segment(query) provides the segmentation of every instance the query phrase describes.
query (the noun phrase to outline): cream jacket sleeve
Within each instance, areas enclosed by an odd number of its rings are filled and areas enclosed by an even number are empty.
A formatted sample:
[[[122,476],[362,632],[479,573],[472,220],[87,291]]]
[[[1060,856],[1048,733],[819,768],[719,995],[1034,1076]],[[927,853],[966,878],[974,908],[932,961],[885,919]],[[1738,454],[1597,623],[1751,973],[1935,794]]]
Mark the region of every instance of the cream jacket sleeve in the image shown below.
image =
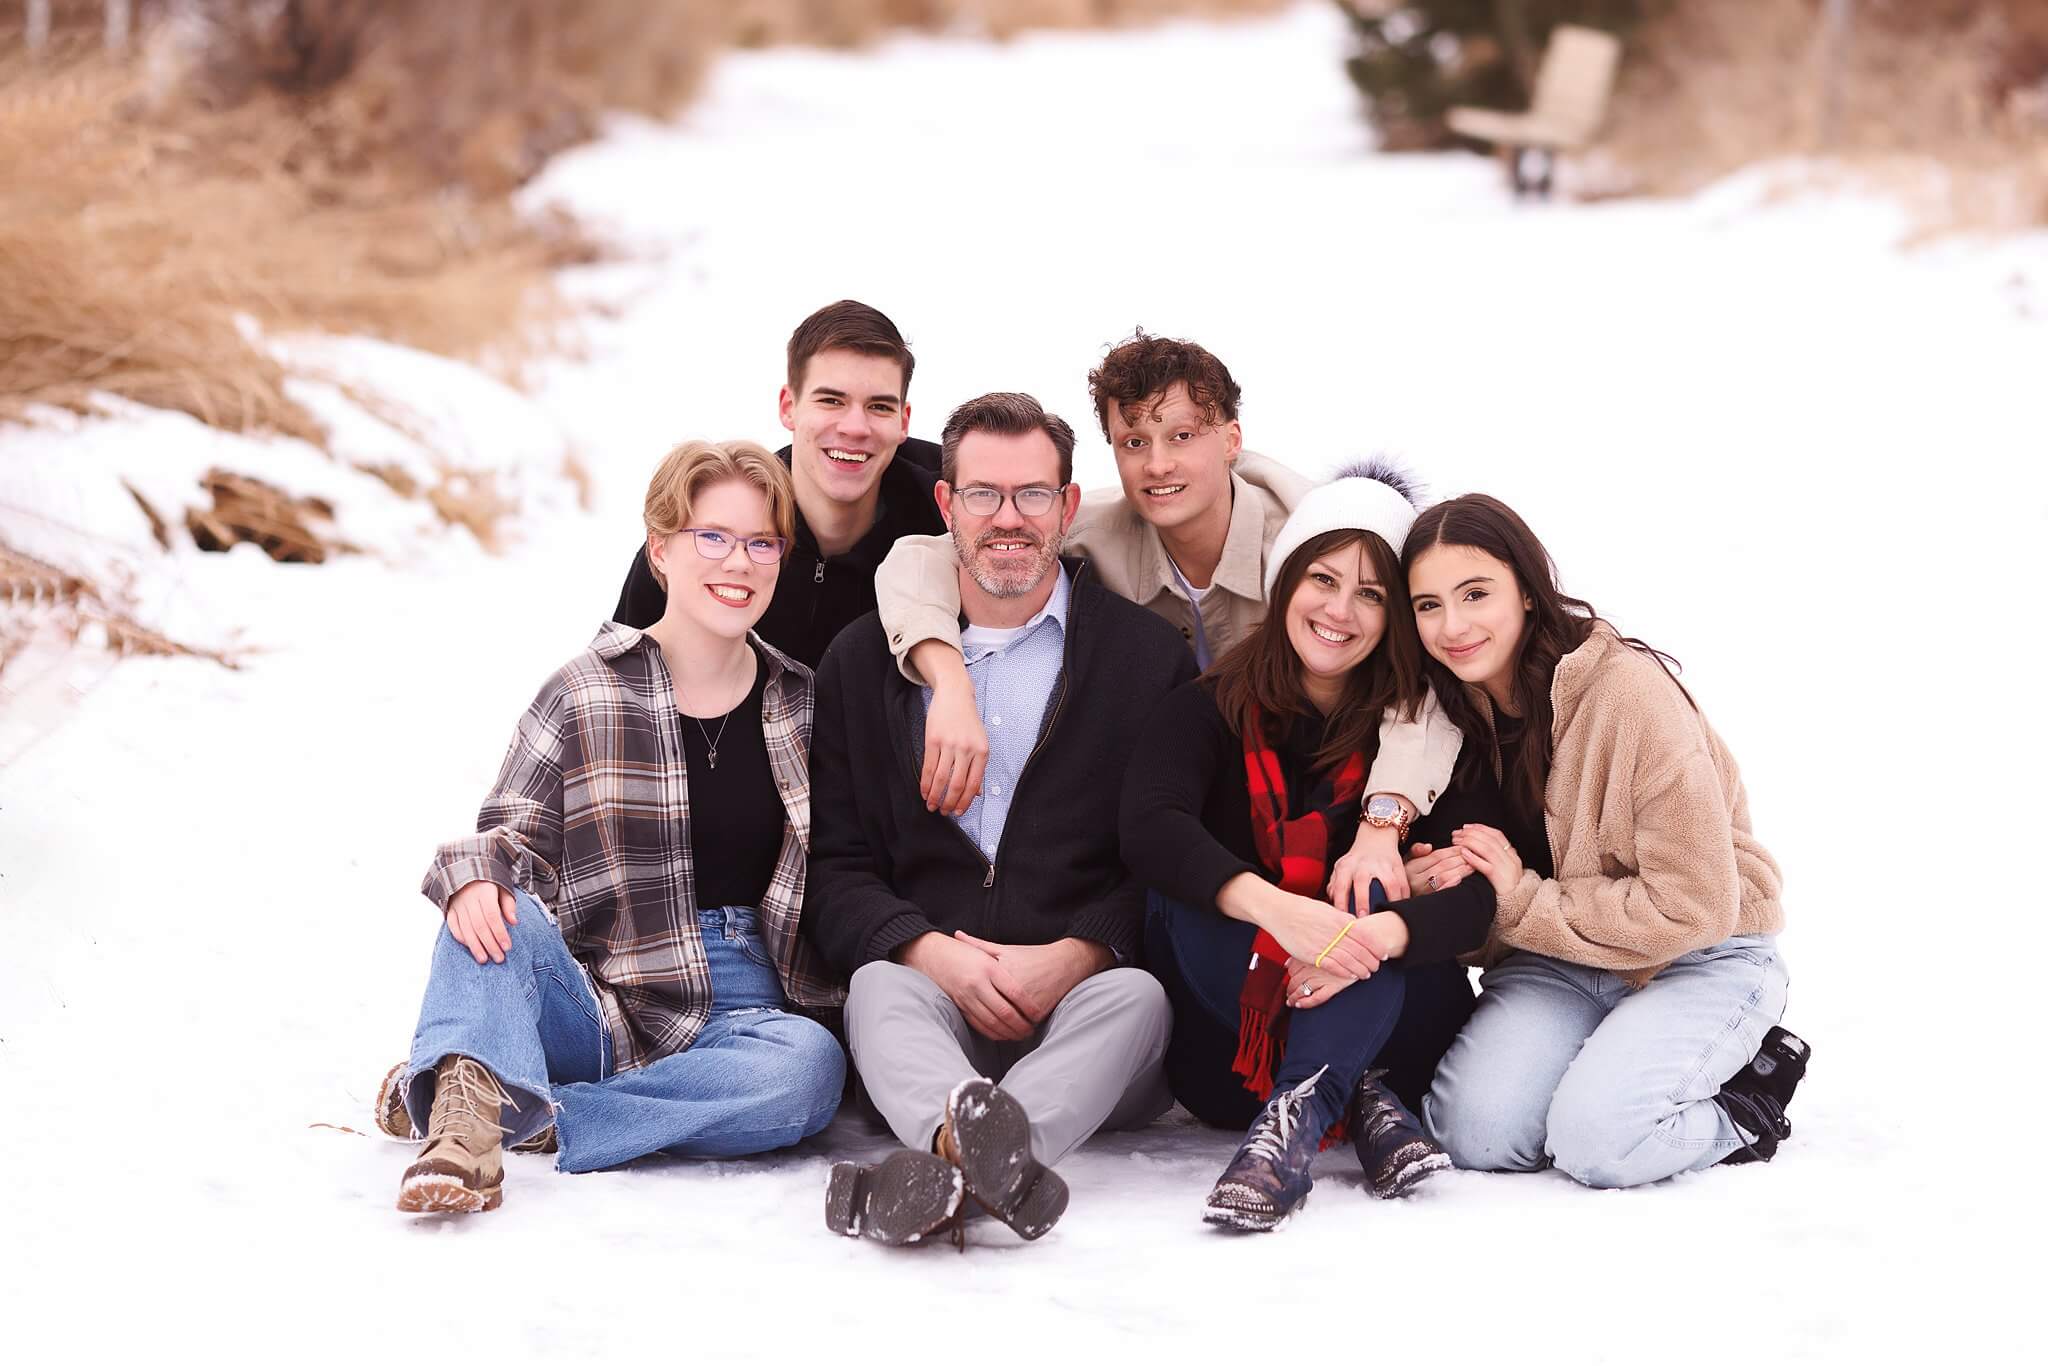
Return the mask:
[[[957,651],[962,647],[958,622],[961,610],[957,557],[950,535],[912,535],[899,538],[876,572],[874,583],[879,617],[889,648],[905,678],[921,687],[926,684],[909,658],[909,650],[926,640],[939,640]]]
[[[1743,895],[1729,793],[1699,721],[1681,701],[1675,707],[1659,690],[1609,690],[1591,723],[1577,792],[1552,792],[1573,807],[1568,813],[1547,812],[1553,848],[1562,852],[1556,879],[1544,879],[1526,869],[1514,892],[1498,901],[1494,937],[1508,946],[1622,974],[1658,968],[1691,951],[1722,942],[1736,931]]]
[[[1434,692],[1428,692],[1418,718],[1404,721],[1391,707],[1382,717],[1379,748],[1366,786],[1367,794],[1399,794],[1415,806],[1419,815],[1428,813],[1448,786],[1464,740],[1461,732],[1437,702]]]

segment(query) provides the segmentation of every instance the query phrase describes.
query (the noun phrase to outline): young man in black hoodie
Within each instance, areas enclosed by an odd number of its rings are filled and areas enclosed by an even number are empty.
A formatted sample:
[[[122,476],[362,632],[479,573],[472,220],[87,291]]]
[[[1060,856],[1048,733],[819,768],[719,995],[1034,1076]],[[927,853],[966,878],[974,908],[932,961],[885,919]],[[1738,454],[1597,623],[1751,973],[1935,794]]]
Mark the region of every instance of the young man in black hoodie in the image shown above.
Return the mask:
[[[1073,429],[1023,394],[990,394],[960,406],[945,426],[939,501],[959,552],[966,662],[992,743],[982,793],[959,817],[932,812],[919,793],[922,732],[931,697],[902,677],[873,613],[845,629],[819,669],[812,760],[813,827],[805,931],[850,983],[845,1019],[852,1055],[869,1097],[908,1149],[872,1167],[838,1163],[828,1191],[827,1226],[891,1243],[913,1242],[947,1224],[968,1195],[1027,1239],[1042,1235],[1066,1207],[1066,1185],[1049,1169],[1099,1128],[1144,1124],[1168,1106],[1161,1066],[1171,1015],[1157,980],[1135,967],[1146,892],[1124,869],[1118,848],[1118,795],[1135,736],[1152,708],[1196,670],[1175,628],[1103,587],[1085,560],[1058,557],[1080,499],[1072,480]]]
[[[875,607],[874,571],[900,535],[942,533],[944,525],[933,500],[939,448],[907,437],[910,407],[906,396],[915,360],[893,321],[868,305],[845,299],[816,311],[794,330],[787,347],[787,381],[779,393],[779,417],[794,440],[778,454],[791,467],[797,498],[795,537],[783,563],[777,588],[756,629],[768,643],[813,669],[841,628]],[[667,597],[642,545],[634,556],[613,619],[642,630],[662,617]]]

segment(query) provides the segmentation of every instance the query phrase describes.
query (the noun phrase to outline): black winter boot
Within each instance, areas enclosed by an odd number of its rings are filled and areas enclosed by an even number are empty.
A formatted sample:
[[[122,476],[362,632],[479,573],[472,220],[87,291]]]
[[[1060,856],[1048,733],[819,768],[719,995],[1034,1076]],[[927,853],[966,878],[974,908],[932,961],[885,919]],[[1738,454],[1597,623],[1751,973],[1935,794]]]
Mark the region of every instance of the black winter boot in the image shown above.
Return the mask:
[[[1202,1214],[1205,1222],[1244,1231],[1269,1231],[1279,1226],[1304,1202],[1313,1182],[1309,1170],[1327,1125],[1315,1123],[1315,1087],[1326,1068],[1288,1091],[1275,1091],[1246,1134],[1245,1140],[1211,1191]]]
[[[967,1195],[1024,1239],[1034,1240],[1048,1232],[1066,1210],[1070,1191],[1061,1176],[1032,1157],[1030,1122],[1020,1103],[986,1078],[972,1078],[957,1085],[947,1100],[944,1121],[934,1143],[939,1156],[960,1168]]]
[[[830,1231],[851,1237],[864,1236],[891,1246],[906,1246],[955,1224],[964,1195],[961,1174],[953,1165],[932,1154],[903,1149],[872,1165],[843,1161],[834,1164],[828,1176],[825,1221]]]
[[[1450,1157],[1427,1134],[1418,1120],[1384,1083],[1382,1069],[1369,1069],[1362,1077],[1353,1098],[1349,1122],[1352,1138],[1372,1194],[1379,1199],[1402,1198],[1432,1174],[1452,1168]]]
[[[1784,1112],[1807,1068],[1810,1050],[1806,1042],[1777,1025],[1766,1032],[1761,1049],[1754,1058],[1726,1082],[1714,1098],[1735,1125],[1745,1144],[1722,1160],[1728,1164],[1771,1160],[1780,1142],[1791,1135],[1792,1127]]]

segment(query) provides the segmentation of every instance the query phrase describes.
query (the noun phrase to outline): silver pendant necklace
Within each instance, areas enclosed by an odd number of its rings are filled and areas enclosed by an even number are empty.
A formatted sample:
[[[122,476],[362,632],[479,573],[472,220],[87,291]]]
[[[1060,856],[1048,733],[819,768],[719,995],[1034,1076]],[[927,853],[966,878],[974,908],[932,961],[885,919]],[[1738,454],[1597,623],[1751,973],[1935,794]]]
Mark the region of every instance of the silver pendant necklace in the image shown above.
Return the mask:
[[[718,745],[732,714],[745,699],[743,695],[723,716],[719,730],[715,739],[704,727],[702,719],[692,715],[690,719],[695,723],[705,741],[708,753],[708,762],[711,769],[715,770],[718,759]],[[689,704],[678,675],[675,681],[676,690],[686,708]]]

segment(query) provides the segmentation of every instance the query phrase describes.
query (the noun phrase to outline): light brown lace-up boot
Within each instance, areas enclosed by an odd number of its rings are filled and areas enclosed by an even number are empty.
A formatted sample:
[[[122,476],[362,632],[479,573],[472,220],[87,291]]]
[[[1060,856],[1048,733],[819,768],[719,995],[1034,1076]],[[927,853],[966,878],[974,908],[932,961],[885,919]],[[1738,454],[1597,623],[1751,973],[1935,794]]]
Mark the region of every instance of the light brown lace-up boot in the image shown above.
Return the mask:
[[[490,1071],[469,1057],[453,1056],[443,1060],[436,1069],[436,1092],[424,1151],[403,1175],[397,1206],[404,1212],[479,1212],[496,1208],[502,1201],[503,1159],[501,1113],[512,1102]]]
[[[379,1130],[394,1139],[416,1142],[423,1138],[413,1126],[405,1105],[404,1087],[408,1064],[402,1061],[393,1065],[380,1084],[374,1105],[374,1119]],[[549,1124],[534,1134],[511,1146],[510,1151],[523,1154],[555,1154],[558,1150],[555,1126]]]

